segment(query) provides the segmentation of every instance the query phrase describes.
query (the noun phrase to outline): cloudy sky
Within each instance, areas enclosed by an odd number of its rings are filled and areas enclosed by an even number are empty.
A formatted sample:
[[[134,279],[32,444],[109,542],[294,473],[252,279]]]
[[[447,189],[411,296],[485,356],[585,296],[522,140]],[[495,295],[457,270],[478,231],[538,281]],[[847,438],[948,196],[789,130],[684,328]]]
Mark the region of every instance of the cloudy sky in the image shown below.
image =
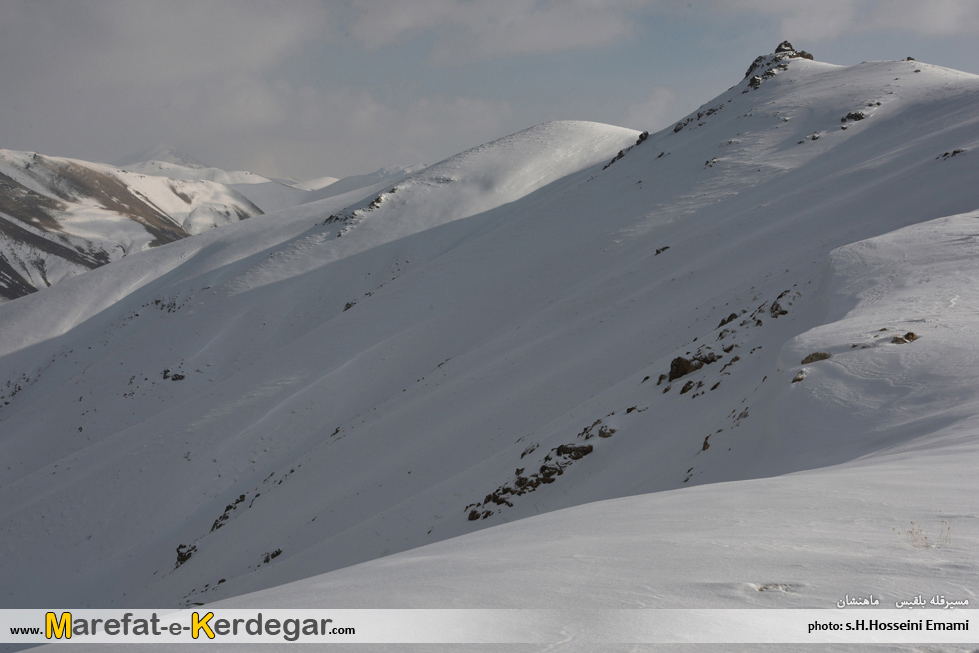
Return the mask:
[[[113,163],[165,142],[215,166],[299,179],[367,173],[383,165],[432,163],[467,148],[550,119],[592,120],[653,131],[661,129],[739,81],[755,56],[771,52],[784,38],[826,62],[845,64],[909,57],[979,74],[979,3],[971,0],[803,0],[347,0],[0,0],[0,147]]]

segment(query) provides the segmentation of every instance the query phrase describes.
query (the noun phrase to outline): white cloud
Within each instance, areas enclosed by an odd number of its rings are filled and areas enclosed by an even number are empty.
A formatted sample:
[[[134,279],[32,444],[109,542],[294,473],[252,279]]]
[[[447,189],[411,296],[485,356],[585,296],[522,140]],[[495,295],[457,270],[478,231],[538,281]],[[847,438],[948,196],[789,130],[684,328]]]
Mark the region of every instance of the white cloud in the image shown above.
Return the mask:
[[[862,22],[856,18],[859,3],[846,0],[821,0],[799,6],[791,6],[782,10],[787,14],[782,17],[780,31],[782,35],[800,41],[818,41],[836,36],[856,28]]]
[[[906,0],[892,0],[888,2],[874,4],[871,21],[872,29],[894,29],[932,36],[975,35],[979,32],[979,3],[969,0],[930,0],[926,2]]]
[[[188,114],[180,118],[187,143],[184,148],[221,152],[228,162],[214,161],[219,165],[235,165],[266,174],[281,176],[311,176],[309,171],[336,176],[370,171],[386,164],[434,163],[433,157],[447,156],[468,145],[476,145],[505,133],[505,123],[512,113],[507,103],[444,95],[419,98],[400,106],[384,103],[365,90],[351,87],[322,90],[309,87],[295,88],[284,82],[267,83],[258,78],[239,80],[214,88],[191,107]]]
[[[362,47],[369,49],[400,43],[425,33],[431,33],[435,38],[431,58],[432,62],[444,65],[502,56],[556,52],[606,45],[634,36],[634,28],[629,12],[649,3],[641,0],[566,0],[562,2],[542,2],[538,0],[495,0],[491,2],[474,2],[466,0],[360,0],[354,3],[356,12],[350,20],[349,31]]]
[[[676,93],[672,89],[658,87],[652,89],[644,99],[626,106],[616,124],[642,131],[657,131],[679,117],[681,103]]]
[[[180,0],[149,2],[142,0],[2,1],[0,7],[0,113],[5,141],[3,146],[106,161],[166,141],[216,165],[286,176],[355,174],[393,163],[410,163],[453,154],[461,147],[500,137],[512,112],[508,103],[443,94],[383,101],[353,83],[295,86],[275,75],[290,56],[320,42],[339,42],[344,12],[342,5],[311,0],[292,0],[287,4],[265,0]],[[396,11],[387,38],[396,37],[412,14],[398,20]]]
[[[930,36],[970,35],[979,32],[979,2],[957,0],[932,0],[925,2],[918,0],[829,0],[786,2],[771,2],[767,0],[717,0],[711,4],[713,11],[731,14],[753,13],[776,18],[780,21],[780,31],[787,38],[799,40],[817,41],[836,38],[844,35],[894,31]]]
[[[64,81],[82,77],[88,84],[111,87],[122,83],[142,86],[175,82],[187,83],[221,74],[269,70],[313,39],[324,37],[329,24],[324,4],[310,0],[292,0],[284,11],[281,4],[264,0],[227,0],[150,2],[146,0],[114,0],[59,2],[26,2],[22,0],[6,0],[0,6],[0,24],[7,24],[0,47],[5,60],[28,64],[32,72]]]
[[[403,56],[397,46],[412,42],[409,56],[416,56],[419,46],[429,47],[429,63],[446,66],[512,55],[556,53],[621,43],[649,30],[651,16],[661,29],[673,12],[688,18],[692,10],[678,0],[305,0],[23,0],[0,0],[0,131],[5,137],[1,146],[97,160],[112,160],[166,140],[213,164],[284,175],[351,174],[389,163],[428,162],[548,118],[590,118],[651,131],[667,124],[706,96],[672,80],[667,72],[650,62],[650,89],[625,100],[616,93],[568,92],[560,103],[534,105],[519,95],[520,77],[486,81],[492,88],[460,91],[432,80],[447,72],[420,63],[394,80],[365,79],[356,62],[362,52],[391,47],[391,56]],[[801,47],[822,39],[883,29],[941,36],[979,33],[979,2],[838,0],[772,3],[768,0],[702,0],[695,11],[752,24],[781,24],[781,33]],[[667,61],[671,69],[692,65],[693,58]],[[294,61],[299,72],[286,81],[280,77]],[[343,69],[333,67],[329,52],[340,52]],[[682,103],[666,84],[685,89]],[[425,96],[424,88],[440,88],[443,93]],[[565,88],[575,88],[573,72]]]

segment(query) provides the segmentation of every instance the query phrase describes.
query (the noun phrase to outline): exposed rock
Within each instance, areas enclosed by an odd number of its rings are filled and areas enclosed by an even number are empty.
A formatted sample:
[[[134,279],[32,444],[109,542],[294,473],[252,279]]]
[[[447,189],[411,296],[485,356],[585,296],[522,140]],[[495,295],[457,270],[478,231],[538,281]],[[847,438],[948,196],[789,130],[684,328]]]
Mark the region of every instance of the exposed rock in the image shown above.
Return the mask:
[[[831,354],[824,352],[815,352],[806,356],[801,362],[802,365],[806,365],[815,362],[828,359],[831,357]]]
[[[920,337],[913,332],[908,332],[902,336],[894,336],[890,342],[894,344],[906,344],[918,339]]]
[[[630,151],[634,145],[619,151],[617,155],[607,164],[602,168],[605,170],[616,162],[624,157],[626,153]],[[643,140],[637,141],[637,144]]]
[[[723,373],[726,369],[734,364],[739,361],[740,361],[740,357],[738,356],[734,356],[730,361],[721,368],[720,372]]]
[[[263,554],[263,563],[269,563],[273,559],[279,556],[283,551],[279,548],[272,552],[267,552]]]
[[[593,432],[593,429],[600,424],[603,420],[599,419],[589,426],[584,428],[577,436],[579,438],[590,439],[596,435],[602,438],[608,438],[616,433],[616,429],[611,428],[606,425],[602,425],[597,432]],[[554,450],[558,455],[567,455],[567,452],[558,447],[558,448]],[[569,447],[572,445],[562,445],[562,447]]]
[[[780,300],[790,291],[786,290],[780,294],[772,304],[769,312],[773,319],[777,319],[781,315],[785,315],[789,312],[780,304]]]
[[[770,68],[784,59],[795,58],[800,58],[813,60],[813,55],[805,51],[796,51],[789,41],[784,41],[777,46],[773,55],[763,55],[756,58],[752,63],[745,75],[745,79],[749,77],[757,70],[763,68],[769,68],[769,72],[775,73]]]
[[[692,361],[682,357],[676,357],[671,363],[668,379],[671,382],[701,368],[704,364],[699,361]]]
[[[705,354],[699,351],[693,358],[694,361],[704,364],[710,364],[718,360],[722,357],[713,352],[709,352]]]
[[[792,380],[792,384],[793,383],[801,382],[805,377],[805,376],[804,372],[800,371],[799,371]]]
[[[175,567],[176,568],[189,560],[193,553],[197,551],[196,545],[187,545],[181,544],[176,548],[177,556],[177,561]]]
[[[745,78],[749,77],[754,71],[761,67],[766,58],[765,56],[758,56],[752,63],[746,73]]]
[[[601,438],[608,438],[615,434],[617,430],[607,426],[603,426],[599,429],[598,436]],[[630,410],[626,412],[631,412]]]
[[[706,364],[710,364],[717,361],[722,357],[712,352],[703,353],[701,349],[690,359],[682,357],[676,357],[671,363],[668,379],[671,382],[701,368]]]
[[[717,328],[720,328],[733,321],[738,317],[737,313],[732,313],[726,318],[721,320]]]

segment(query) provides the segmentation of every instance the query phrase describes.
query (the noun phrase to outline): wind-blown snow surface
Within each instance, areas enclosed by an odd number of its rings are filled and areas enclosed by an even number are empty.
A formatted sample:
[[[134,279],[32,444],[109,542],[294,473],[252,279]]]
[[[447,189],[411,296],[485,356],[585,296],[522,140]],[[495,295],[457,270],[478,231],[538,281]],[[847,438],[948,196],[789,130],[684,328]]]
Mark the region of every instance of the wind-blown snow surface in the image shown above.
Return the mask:
[[[530,605],[584,591],[616,606],[820,606],[849,592],[941,592],[975,600],[976,503],[967,490],[975,464],[977,391],[973,369],[977,298],[975,148],[979,142],[979,77],[914,62],[874,62],[846,68],[793,58],[752,89],[747,79],[678,124],[635,145],[636,132],[586,123],[550,123],[453,157],[356,204],[339,197],[281,212],[274,223],[248,223],[146,252],[0,308],[3,397],[0,415],[0,571],[7,607],[189,605],[267,588],[526,517],[532,519],[322,577],[254,600],[311,603],[321,587],[369,586],[329,606],[446,605],[425,587],[439,567],[447,601],[472,599],[471,606]],[[900,536],[912,520],[937,533],[941,518],[952,523],[951,547],[917,550]],[[505,592],[522,570],[526,598]],[[679,357],[706,363],[688,374],[675,362]],[[648,537],[650,560],[633,560]],[[541,518],[537,514],[614,498]],[[579,541],[586,559],[567,561]],[[389,598],[376,583],[393,577]],[[802,364],[815,351],[832,357]]]

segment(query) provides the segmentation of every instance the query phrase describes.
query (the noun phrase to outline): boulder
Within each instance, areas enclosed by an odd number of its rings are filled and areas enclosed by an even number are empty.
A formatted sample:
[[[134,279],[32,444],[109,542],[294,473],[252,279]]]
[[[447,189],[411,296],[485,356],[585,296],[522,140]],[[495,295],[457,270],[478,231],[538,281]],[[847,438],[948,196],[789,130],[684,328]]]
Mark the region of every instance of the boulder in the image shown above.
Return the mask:
[[[806,365],[815,362],[828,359],[831,357],[831,354],[824,352],[815,352],[806,356],[801,362],[802,365]]]

